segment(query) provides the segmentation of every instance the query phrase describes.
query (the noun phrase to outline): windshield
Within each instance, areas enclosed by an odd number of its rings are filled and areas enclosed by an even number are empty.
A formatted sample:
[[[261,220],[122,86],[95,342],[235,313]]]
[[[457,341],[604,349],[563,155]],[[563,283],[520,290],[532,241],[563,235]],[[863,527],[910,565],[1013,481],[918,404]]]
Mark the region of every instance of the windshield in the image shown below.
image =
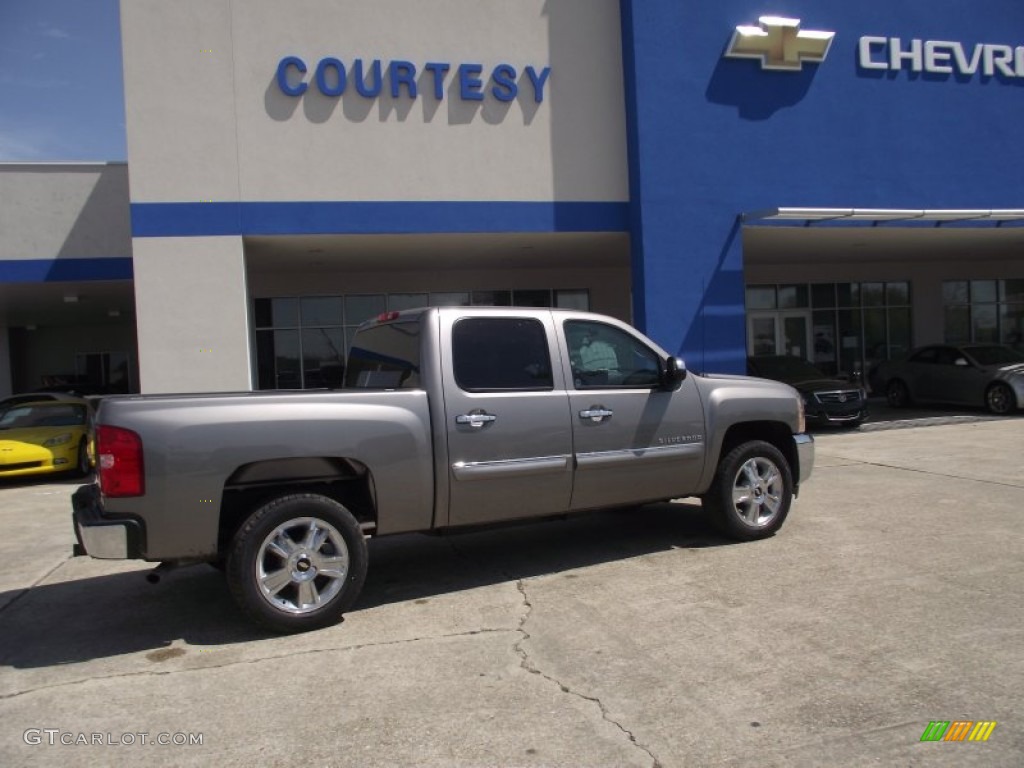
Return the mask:
[[[86,410],[84,406],[73,404],[45,405],[36,404],[12,407],[0,416],[0,429],[12,429],[46,427],[57,427],[80,426],[86,424]]]
[[[1024,362],[1024,353],[1018,352],[1009,347],[999,345],[967,347],[963,350],[980,366],[1005,365]]]
[[[789,356],[767,356],[752,358],[753,368],[756,375],[785,382],[791,382],[825,378],[824,374],[807,361],[800,358]]]

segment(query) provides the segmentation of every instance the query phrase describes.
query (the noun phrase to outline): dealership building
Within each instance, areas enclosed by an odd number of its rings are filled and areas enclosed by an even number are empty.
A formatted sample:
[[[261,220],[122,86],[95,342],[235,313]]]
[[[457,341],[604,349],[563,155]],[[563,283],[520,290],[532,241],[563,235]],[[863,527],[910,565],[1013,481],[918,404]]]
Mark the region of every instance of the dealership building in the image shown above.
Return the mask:
[[[689,2],[678,0],[376,0],[245,0],[122,0],[121,13],[128,163],[0,163],[0,394],[69,381],[117,391],[168,392],[323,387],[337,385],[352,332],[364,320],[385,311],[429,304],[581,307],[626,319],[698,371],[743,372],[747,354],[786,353],[806,357],[825,370],[860,375],[875,362],[932,342],[991,341],[1021,346],[1024,331],[1024,7],[1019,0],[868,0],[812,0]]]

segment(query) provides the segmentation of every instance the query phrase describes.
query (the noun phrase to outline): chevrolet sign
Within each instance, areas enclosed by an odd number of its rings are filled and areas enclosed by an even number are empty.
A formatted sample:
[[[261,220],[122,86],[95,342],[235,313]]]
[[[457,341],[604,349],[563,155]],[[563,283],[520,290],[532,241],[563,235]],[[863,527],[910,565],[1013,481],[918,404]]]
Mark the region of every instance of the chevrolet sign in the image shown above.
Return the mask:
[[[800,20],[773,16],[763,16],[758,19],[758,26],[741,25],[736,28],[725,54],[728,58],[753,58],[761,60],[761,69],[791,71],[801,71],[804,62],[820,63],[825,59],[834,37],[835,32],[800,30]]]

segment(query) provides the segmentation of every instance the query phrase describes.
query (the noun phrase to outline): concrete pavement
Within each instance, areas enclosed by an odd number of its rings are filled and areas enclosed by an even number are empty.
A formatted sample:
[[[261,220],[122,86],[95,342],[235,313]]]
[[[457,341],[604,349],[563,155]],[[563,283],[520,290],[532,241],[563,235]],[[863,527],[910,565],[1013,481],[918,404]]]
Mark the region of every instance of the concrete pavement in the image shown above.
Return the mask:
[[[270,636],[247,625],[235,609],[219,574],[205,565],[174,571],[155,587],[143,581],[146,565],[70,558],[69,495],[75,483],[0,486],[0,765],[219,765],[618,766],[1020,765],[1024,756],[1024,616],[1019,607],[1024,589],[1024,472],[1024,419],[819,435],[816,467],[779,536],[749,545],[725,542],[706,524],[693,500],[453,537],[402,536],[371,542],[371,569],[362,600],[338,627],[295,637]],[[933,720],[997,721],[987,743],[920,743],[922,733]],[[173,741],[201,734],[203,744],[151,745],[161,733]],[[62,745],[97,733],[105,743]]]

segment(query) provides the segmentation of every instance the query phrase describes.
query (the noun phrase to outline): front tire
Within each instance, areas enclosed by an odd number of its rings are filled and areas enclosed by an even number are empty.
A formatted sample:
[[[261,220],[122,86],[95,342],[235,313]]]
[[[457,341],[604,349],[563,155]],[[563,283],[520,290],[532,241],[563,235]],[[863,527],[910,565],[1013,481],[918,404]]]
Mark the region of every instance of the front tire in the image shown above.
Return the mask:
[[[1011,413],[1016,407],[1016,399],[1012,390],[1008,385],[1001,383],[995,383],[988,388],[985,398],[986,406],[991,413],[998,415],[1005,415]]]
[[[764,441],[750,441],[733,448],[720,462],[710,490],[703,502],[721,531],[731,538],[742,541],[761,539],[773,535],[782,525],[788,514],[793,495],[793,481],[790,467],[786,459],[776,447]]]
[[[76,466],[74,471],[75,477],[86,477],[91,473],[92,469],[88,453],[87,441],[84,439],[80,441],[77,453]]]
[[[906,384],[902,381],[897,379],[890,382],[886,388],[886,394],[888,403],[891,407],[898,408],[902,408],[908,406],[911,402],[910,394]]]
[[[245,613],[256,622],[276,631],[290,633],[312,630],[335,624],[355,602],[365,581],[368,559],[366,542],[356,519],[344,506],[330,498],[313,494],[295,494],[277,498],[260,507],[242,526],[234,538],[228,554],[226,573],[232,595]]]

